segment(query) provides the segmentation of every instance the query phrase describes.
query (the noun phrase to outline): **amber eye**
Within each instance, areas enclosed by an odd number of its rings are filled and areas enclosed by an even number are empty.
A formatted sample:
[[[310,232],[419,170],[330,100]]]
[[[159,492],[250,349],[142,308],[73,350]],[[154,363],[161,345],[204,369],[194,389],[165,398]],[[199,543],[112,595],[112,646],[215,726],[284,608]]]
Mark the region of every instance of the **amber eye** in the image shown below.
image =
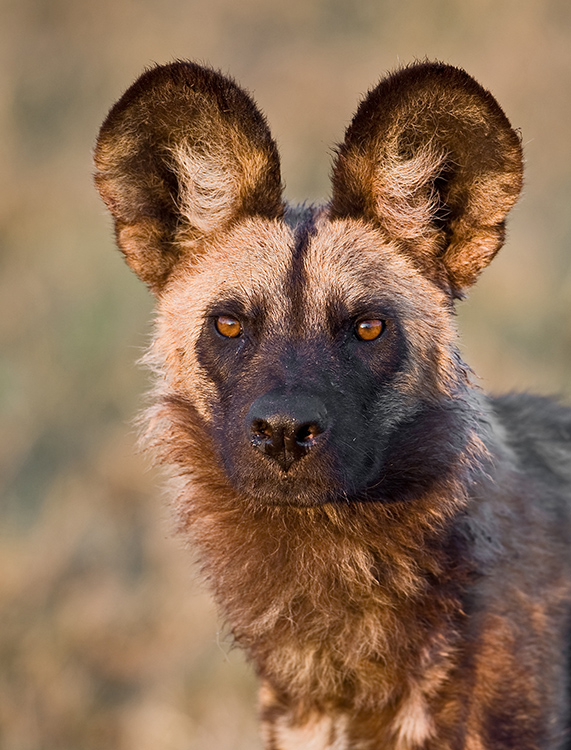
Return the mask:
[[[215,325],[218,332],[223,336],[229,338],[236,338],[242,334],[242,327],[239,321],[231,316],[222,315],[215,318]]]
[[[356,334],[358,338],[364,341],[371,341],[380,337],[385,329],[385,321],[378,319],[368,319],[359,321],[356,325]]]

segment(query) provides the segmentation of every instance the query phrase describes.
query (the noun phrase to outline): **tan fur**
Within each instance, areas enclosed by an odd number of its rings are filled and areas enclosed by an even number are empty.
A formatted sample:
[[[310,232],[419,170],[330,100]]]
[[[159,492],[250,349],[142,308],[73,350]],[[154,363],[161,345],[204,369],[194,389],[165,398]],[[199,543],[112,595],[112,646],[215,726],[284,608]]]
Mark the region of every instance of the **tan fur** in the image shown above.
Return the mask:
[[[212,388],[195,358],[191,356],[203,323],[202,313],[208,302],[216,294],[221,295],[228,291],[246,296],[261,288],[277,296],[281,295],[280,276],[276,279],[273,271],[276,266],[285,274],[293,240],[290,230],[283,224],[252,217],[216,239],[205,253],[197,258],[192,255],[175,270],[168,282],[168,294],[162,294],[157,311],[156,334],[152,345],[144,361],[160,374],[161,380],[166,379],[166,384],[178,393],[192,399],[204,419],[209,421]],[[275,313],[287,318],[287,304]],[[247,247],[247,252],[237,253],[237,247]],[[275,325],[281,324],[278,316]]]
[[[383,219],[383,225],[390,237],[403,240],[417,239],[426,235],[432,235],[431,220],[437,204],[437,197],[432,188],[433,182],[445,160],[446,155],[433,150],[430,144],[408,159],[399,156],[395,144],[387,146],[383,160],[373,166],[372,182],[376,197],[375,212]],[[356,173],[364,171],[365,165],[370,168],[370,160],[357,157],[355,167]]]
[[[422,747],[431,737],[434,733],[433,721],[426,701],[421,691],[417,689],[413,689],[408,697],[403,702],[393,722],[393,728],[397,735],[396,750],[411,750],[417,747]]]
[[[326,296],[336,289],[350,298],[381,286],[388,294],[407,299],[411,289],[415,289],[414,301],[406,311],[404,322],[423,356],[419,360],[417,369],[402,375],[402,389],[412,391],[422,378],[421,371],[428,359],[435,357],[439,375],[434,385],[439,389],[447,389],[453,380],[450,370],[450,353],[457,336],[454,323],[442,308],[445,297],[435,294],[434,288],[407,257],[395,251],[395,243],[382,237],[363,221],[345,220],[330,221],[326,212],[317,223],[318,231],[310,243],[305,260],[305,268],[312,291],[313,304],[306,325],[320,328],[325,315]]]
[[[181,175],[180,183],[182,187],[180,198],[181,204],[181,212],[188,224],[200,232],[202,236],[212,234],[218,227],[226,225],[232,216],[232,208],[238,201],[242,175],[224,165],[222,157],[226,150],[221,148],[198,154],[183,144],[176,144],[172,149],[176,169]]]
[[[272,741],[279,750],[297,750],[302,747],[308,750],[348,750],[344,727],[346,720],[341,717],[334,720],[320,715],[300,726],[291,726],[284,717],[274,725]]]

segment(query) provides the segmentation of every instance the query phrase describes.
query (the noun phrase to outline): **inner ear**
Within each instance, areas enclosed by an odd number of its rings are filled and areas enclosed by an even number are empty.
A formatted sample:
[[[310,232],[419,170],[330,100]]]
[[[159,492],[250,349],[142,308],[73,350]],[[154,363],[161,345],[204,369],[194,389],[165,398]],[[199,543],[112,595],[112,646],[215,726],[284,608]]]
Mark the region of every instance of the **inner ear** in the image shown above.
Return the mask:
[[[333,171],[333,193],[330,208],[332,217],[360,218],[378,225],[424,273],[459,298],[503,245],[505,216],[518,198],[522,182],[522,152],[519,138],[494,98],[463,70],[438,63],[423,63],[405,68],[388,77],[367,95],[359,107],[338,151]]]

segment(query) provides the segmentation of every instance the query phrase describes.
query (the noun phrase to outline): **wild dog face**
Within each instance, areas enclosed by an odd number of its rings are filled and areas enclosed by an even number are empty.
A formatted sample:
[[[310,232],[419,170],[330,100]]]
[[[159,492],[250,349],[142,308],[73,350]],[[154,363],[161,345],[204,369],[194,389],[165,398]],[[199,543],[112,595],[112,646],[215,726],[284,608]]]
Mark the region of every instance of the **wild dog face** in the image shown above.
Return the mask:
[[[521,188],[521,152],[519,140],[493,98],[461,70],[438,64],[423,64],[401,70],[377,86],[361,103],[334,164],[332,201],[324,207],[291,210],[282,201],[278,155],[266,125],[250,98],[226,77],[189,63],[177,63],[147,72],[114,107],[102,129],[96,151],[97,185],[115,220],[118,243],[130,265],[158,297],[157,333],[151,355],[161,374],[160,397],[182,400],[213,444],[230,482],[247,500],[266,504],[317,505],[332,501],[403,500],[439,481],[458,464],[476,414],[471,406],[465,368],[455,348],[452,305],[501,247],[505,217]]]

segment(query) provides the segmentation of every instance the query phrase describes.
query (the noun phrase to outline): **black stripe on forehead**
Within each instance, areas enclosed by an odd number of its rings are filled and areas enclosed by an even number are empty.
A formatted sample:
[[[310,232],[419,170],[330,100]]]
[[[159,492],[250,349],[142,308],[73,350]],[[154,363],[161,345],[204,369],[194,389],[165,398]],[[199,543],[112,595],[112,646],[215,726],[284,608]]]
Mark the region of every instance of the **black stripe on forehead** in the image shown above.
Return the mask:
[[[288,209],[285,216],[285,222],[292,229],[294,236],[294,244],[290,268],[285,281],[285,289],[291,303],[291,331],[297,333],[302,333],[304,319],[304,312],[307,284],[307,275],[305,269],[305,257],[310,238],[314,235],[316,230],[315,221],[315,209],[311,206],[299,206]]]

